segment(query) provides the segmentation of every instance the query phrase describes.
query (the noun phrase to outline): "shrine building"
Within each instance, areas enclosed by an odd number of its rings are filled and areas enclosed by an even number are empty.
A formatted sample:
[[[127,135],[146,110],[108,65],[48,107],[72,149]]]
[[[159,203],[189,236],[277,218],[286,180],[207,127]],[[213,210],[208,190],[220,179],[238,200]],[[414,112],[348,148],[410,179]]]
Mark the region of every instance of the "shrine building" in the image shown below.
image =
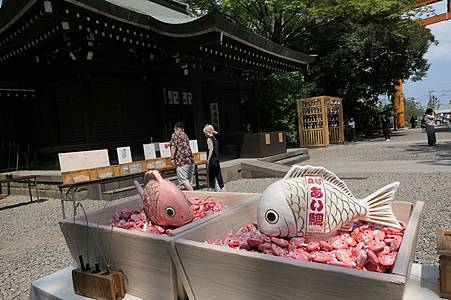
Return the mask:
[[[231,152],[244,131],[243,124],[251,124],[255,130],[259,130],[260,119],[258,99],[255,83],[274,72],[286,72],[300,70],[313,61],[313,57],[286,48],[267,40],[236,24],[218,11],[213,11],[201,17],[191,15],[188,5],[168,0],[3,0],[0,11],[0,169],[9,168],[26,155],[28,168],[57,168],[58,153],[108,148],[113,159],[116,155],[115,147],[131,145],[134,159],[142,159],[142,143],[168,141],[175,121],[182,121],[190,138],[199,140],[200,147],[204,147],[203,124],[212,122],[221,134],[222,141]]]

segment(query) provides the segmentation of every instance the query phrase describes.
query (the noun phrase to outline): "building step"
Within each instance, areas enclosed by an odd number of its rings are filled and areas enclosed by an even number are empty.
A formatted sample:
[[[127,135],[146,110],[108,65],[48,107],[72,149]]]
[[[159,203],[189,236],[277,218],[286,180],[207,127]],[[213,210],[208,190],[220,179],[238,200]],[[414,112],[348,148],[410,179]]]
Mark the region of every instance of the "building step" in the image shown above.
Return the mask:
[[[298,148],[296,149],[288,149],[286,153],[284,153],[273,155],[271,156],[258,159],[258,160],[268,162],[274,162],[290,158],[296,156],[300,156],[304,155],[308,156],[308,149],[306,148]]]
[[[309,155],[299,155],[295,156],[287,158],[280,160],[275,161],[275,163],[283,165],[289,165],[289,166],[305,161],[309,159]]]

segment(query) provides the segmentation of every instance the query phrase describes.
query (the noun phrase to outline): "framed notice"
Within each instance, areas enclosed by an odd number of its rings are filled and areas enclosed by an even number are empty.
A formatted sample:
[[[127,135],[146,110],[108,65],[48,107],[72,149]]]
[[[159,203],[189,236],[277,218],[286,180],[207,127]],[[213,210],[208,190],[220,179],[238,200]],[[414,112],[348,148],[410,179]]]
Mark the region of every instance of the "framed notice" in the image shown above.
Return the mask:
[[[170,143],[168,142],[164,143],[159,143],[160,155],[160,157],[164,158],[171,157],[171,154]]]
[[[151,159],[156,158],[155,144],[144,144],[143,146],[145,159]]]
[[[200,152],[199,151],[198,148],[198,144],[197,140],[190,140],[189,143],[191,150],[193,154],[196,153]]]
[[[283,134],[284,133],[280,132],[278,134],[278,139],[279,143],[283,143],[284,139],[283,138]]]
[[[131,151],[130,147],[118,147],[117,150],[118,160],[119,164],[131,163],[132,161]]]
[[[265,135],[265,143],[266,145],[270,145],[271,143],[270,135],[271,134],[267,133]]]

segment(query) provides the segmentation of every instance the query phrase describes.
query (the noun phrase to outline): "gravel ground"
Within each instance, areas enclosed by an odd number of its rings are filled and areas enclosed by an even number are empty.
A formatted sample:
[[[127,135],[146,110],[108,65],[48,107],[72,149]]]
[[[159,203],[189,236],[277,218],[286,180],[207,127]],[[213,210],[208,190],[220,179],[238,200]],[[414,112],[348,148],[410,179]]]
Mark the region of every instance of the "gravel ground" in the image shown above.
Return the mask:
[[[428,147],[426,133],[419,129],[406,129],[395,132],[388,143],[384,139],[379,137],[374,139],[323,148],[309,149],[310,158],[309,163],[319,163],[332,160],[345,161],[380,161],[403,160],[436,160],[451,159],[451,132],[444,127],[439,127],[437,130],[437,140],[438,142],[436,147]]]
[[[58,225],[61,215],[60,201],[56,199],[49,199],[43,202],[28,204],[26,196],[11,196],[0,201],[0,299],[27,299],[31,282],[37,279],[68,266],[72,261],[64,239]],[[362,197],[395,180],[401,181],[401,185],[396,199],[414,202],[418,200],[427,201],[422,220],[415,261],[424,264],[437,265],[438,261],[435,249],[435,231],[438,227],[451,227],[451,210],[449,192],[451,188],[451,171],[443,173],[407,173],[397,174],[392,172],[372,174],[366,179],[347,179],[346,182],[357,197]],[[440,131],[437,135],[439,146],[433,148],[424,146],[425,134],[418,129],[400,131],[389,143],[378,139],[350,144],[310,150],[311,159],[308,163],[317,164],[329,161],[349,161],[356,160],[365,161],[396,160],[432,160],[451,159],[451,132]],[[260,192],[277,179],[243,179],[225,184],[228,192]],[[81,200],[87,210],[102,207],[105,202]]]

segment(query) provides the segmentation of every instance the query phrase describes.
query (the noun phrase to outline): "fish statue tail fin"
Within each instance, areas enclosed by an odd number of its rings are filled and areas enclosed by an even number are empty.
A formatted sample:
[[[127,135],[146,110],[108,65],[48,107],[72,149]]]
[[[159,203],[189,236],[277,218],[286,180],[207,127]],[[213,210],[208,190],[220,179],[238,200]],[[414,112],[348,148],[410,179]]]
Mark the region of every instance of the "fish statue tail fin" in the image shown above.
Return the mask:
[[[400,184],[399,182],[394,182],[386,186],[373,193],[360,201],[360,204],[366,206],[367,210],[366,221],[399,229],[402,228],[394,214],[392,210],[391,203],[394,199],[394,196]]]

